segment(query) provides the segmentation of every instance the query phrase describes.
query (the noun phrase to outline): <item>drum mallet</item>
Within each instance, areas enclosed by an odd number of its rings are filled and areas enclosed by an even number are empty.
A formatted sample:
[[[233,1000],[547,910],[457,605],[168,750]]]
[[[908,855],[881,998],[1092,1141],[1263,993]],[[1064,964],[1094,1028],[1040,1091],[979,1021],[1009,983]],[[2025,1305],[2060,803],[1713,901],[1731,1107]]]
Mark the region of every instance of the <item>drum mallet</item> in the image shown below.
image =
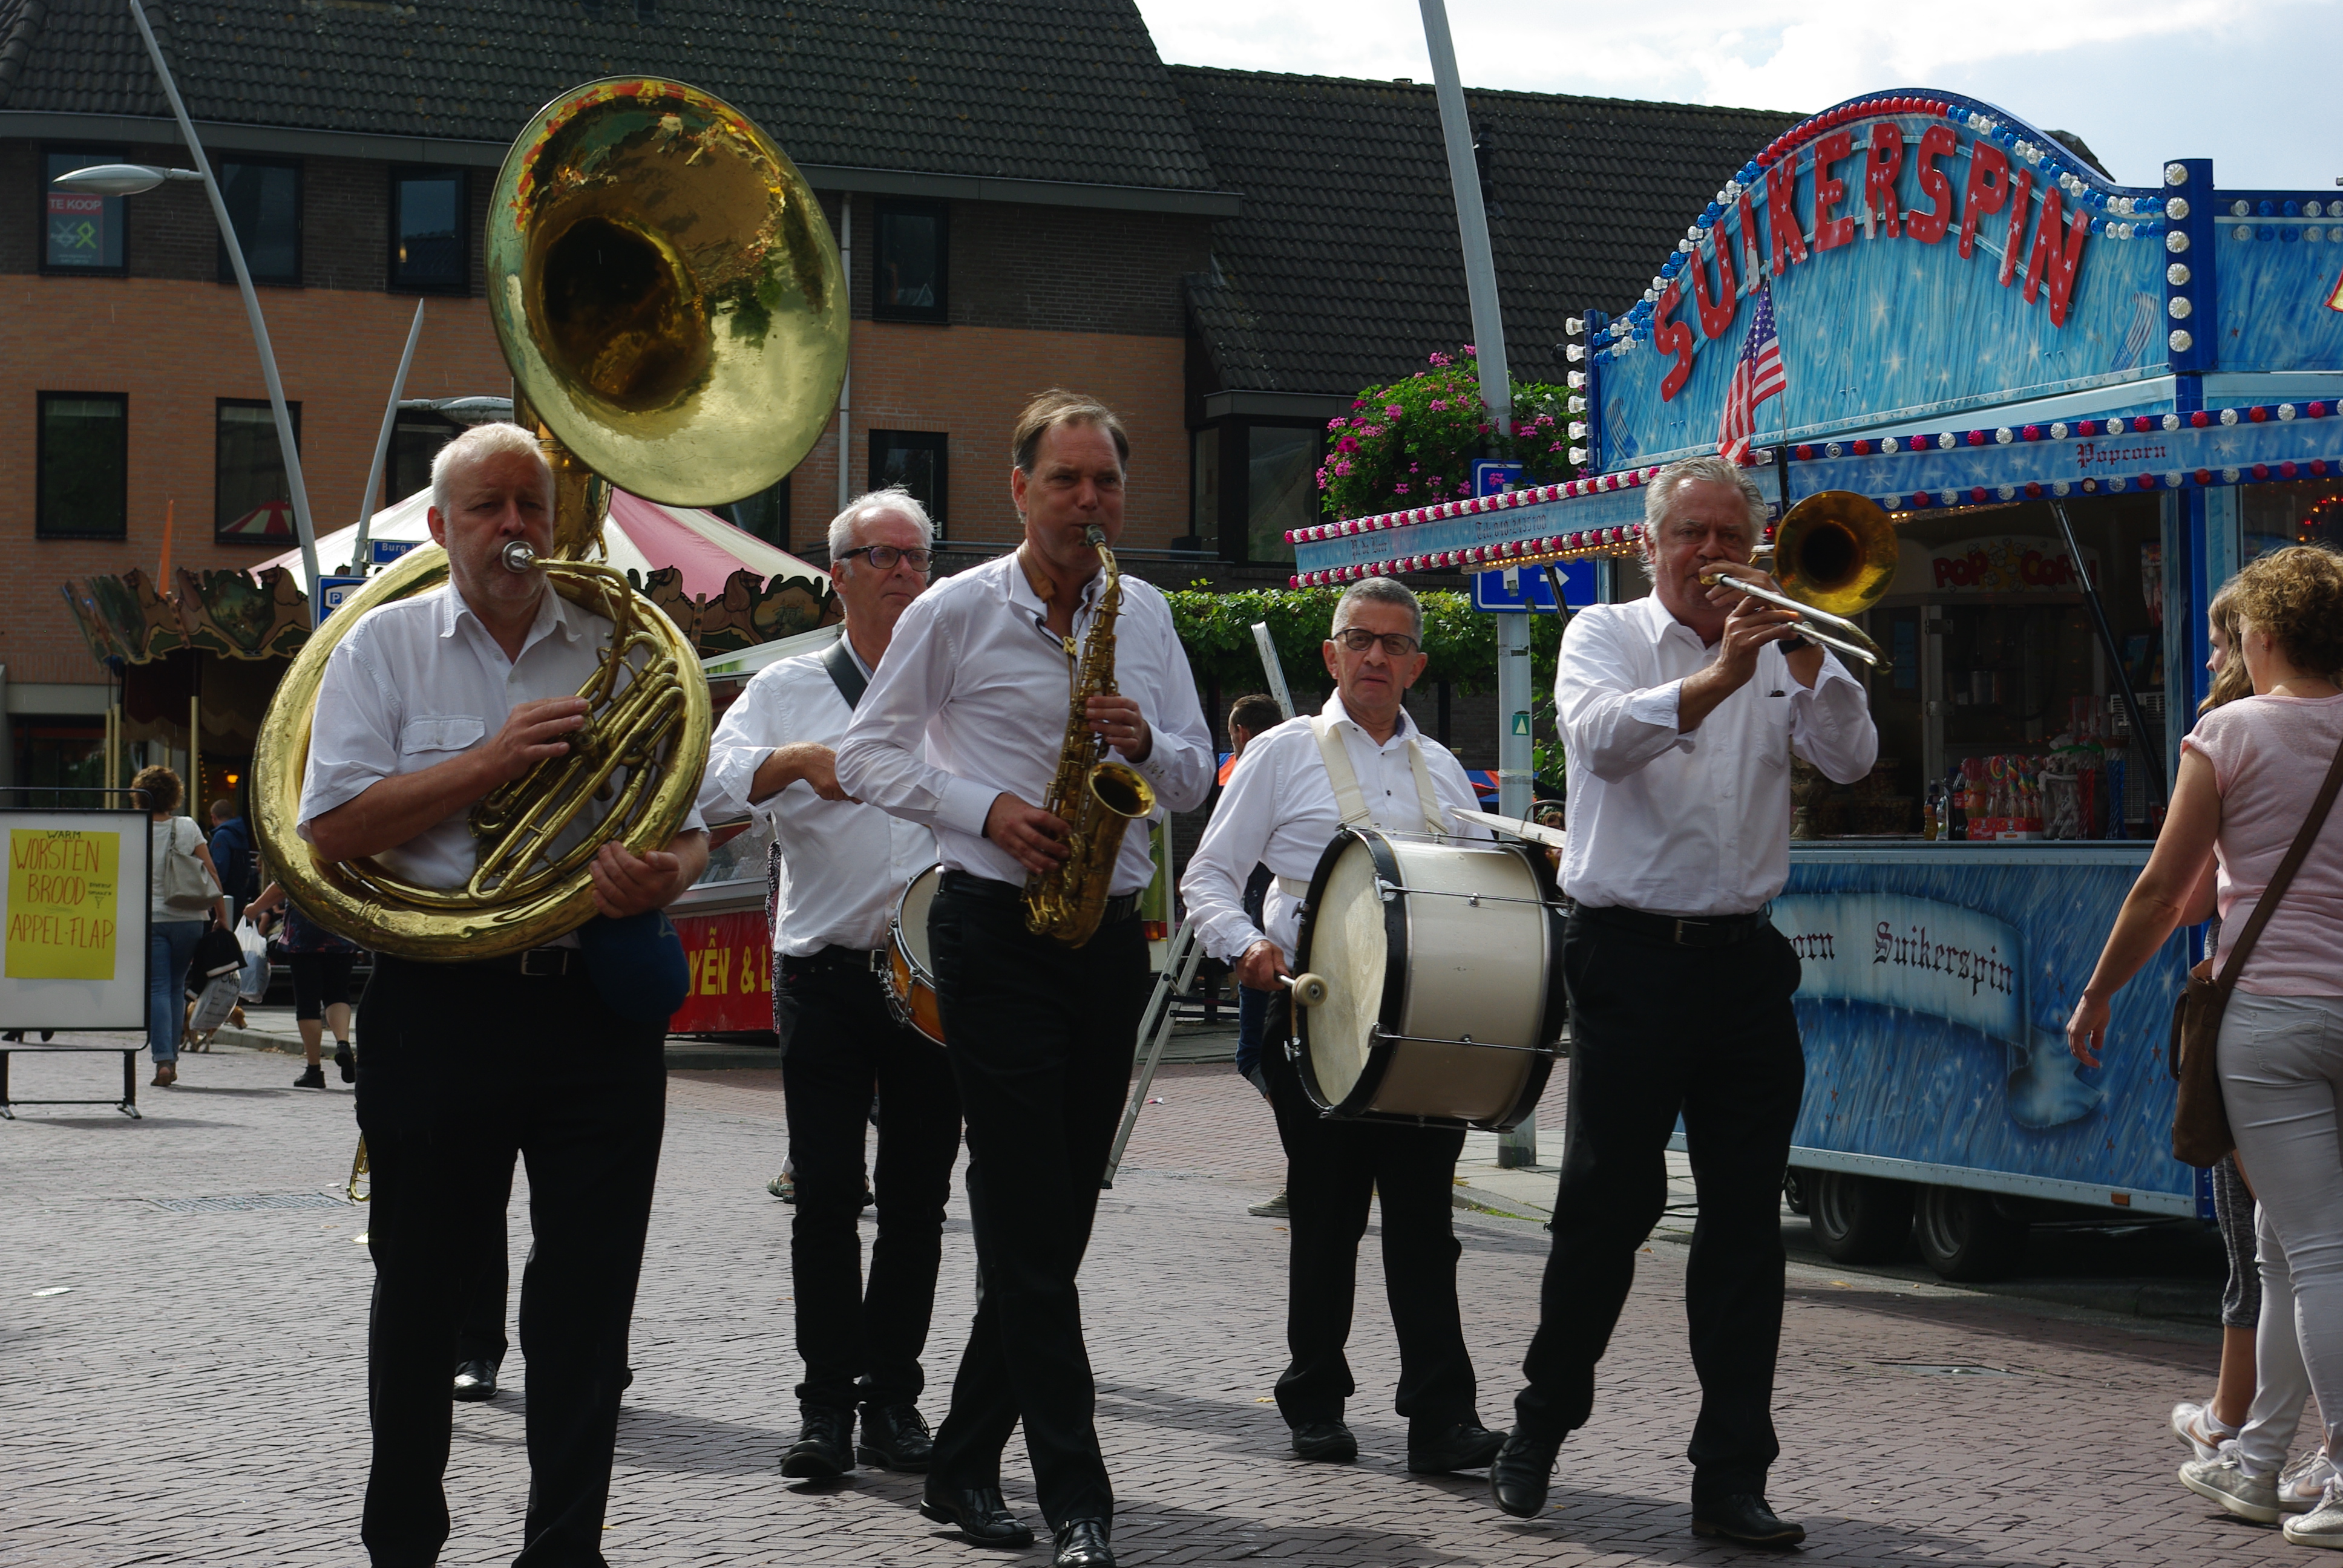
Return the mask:
[[[1291,989],[1292,1001],[1296,1006],[1313,1007],[1322,1004],[1331,993],[1328,983],[1315,973],[1305,972],[1300,975],[1279,975],[1279,981]]]

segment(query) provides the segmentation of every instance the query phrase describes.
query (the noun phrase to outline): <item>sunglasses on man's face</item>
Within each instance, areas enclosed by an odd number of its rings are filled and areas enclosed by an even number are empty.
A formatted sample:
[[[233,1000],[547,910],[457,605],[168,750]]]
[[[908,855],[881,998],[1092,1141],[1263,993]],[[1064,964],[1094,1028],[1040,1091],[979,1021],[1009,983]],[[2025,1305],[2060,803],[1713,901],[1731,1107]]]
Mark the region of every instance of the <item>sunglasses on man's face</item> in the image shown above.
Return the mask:
[[[1379,642],[1387,657],[1393,659],[1404,658],[1417,653],[1419,647],[1416,638],[1404,634],[1377,634],[1360,628],[1349,628],[1334,634],[1333,640],[1353,653],[1363,653]]]
[[[930,550],[923,548],[905,548],[886,545],[872,545],[845,551],[837,559],[842,561],[860,556],[866,557],[874,568],[881,572],[892,571],[899,563],[907,561],[915,571],[927,572],[932,558]]]

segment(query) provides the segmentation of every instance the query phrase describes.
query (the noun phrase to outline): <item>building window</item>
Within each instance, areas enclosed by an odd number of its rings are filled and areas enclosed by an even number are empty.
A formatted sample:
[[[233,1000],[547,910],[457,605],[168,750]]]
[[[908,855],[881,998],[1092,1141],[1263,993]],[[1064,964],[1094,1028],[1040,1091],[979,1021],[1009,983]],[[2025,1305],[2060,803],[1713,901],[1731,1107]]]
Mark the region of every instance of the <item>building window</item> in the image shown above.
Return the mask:
[[[35,533],[38,538],[120,539],[126,537],[126,395],[115,393],[39,392],[36,397],[38,428]]]
[[[26,808],[55,808],[83,803],[66,796],[22,793],[26,787],[71,789],[95,789],[104,785],[106,720],[101,715],[80,717],[58,716],[16,717],[10,721],[15,781],[20,791],[11,796],[11,804]]]
[[[397,417],[385,467],[384,492],[379,504],[387,509],[428,487],[431,466],[440,447],[460,432],[461,427],[428,410],[402,410]]]
[[[215,538],[217,542],[273,545],[280,548],[297,540],[287,476],[270,406],[266,401],[220,399],[216,403]],[[300,404],[288,405],[297,447],[300,437]]]
[[[941,202],[881,199],[875,202],[876,238],[873,274],[873,316],[877,318],[942,323],[949,320],[947,286],[949,206]]]
[[[394,169],[391,174],[389,261],[387,274],[390,289],[432,292],[469,292],[468,191],[466,171],[459,169]]]
[[[246,265],[255,283],[296,286],[301,284],[300,210],[300,166],[297,164],[221,159],[215,172],[221,193],[243,250]],[[218,245],[217,276],[223,283],[236,280],[224,236]]]
[[[788,476],[767,488],[742,499],[713,509],[739,528],[772,546],[786,550],[789,546],[790,485]]]
[[[937,539],[947,538],[947,434],[939,432],[873,431],[870,433],[869,488],[875,489],[899,484],[907,488],[929,512]]]
[[[1221,485],[1222,431],[1215,427],[1192,432],[1192,528],[1186,548],[1205,551],[1218,551],[1222,488]]]
[[[122,275],[125,270],[125,198],[71,192],[55,188],[49,183],[59,176],[83,168],[124,161],[127,154],[121,149],[80,148],[46,151],[42,194],[45,235],[42,265],[43,271],[91,275]]]
[[[1248,431],[1246,559],[1256,562],[1289,562],[1294,559],[1294,547],[1282,537],[1287,531],[1311,525],[1319,508],[1314,475],[1318,465],[1320,431],[1313,427],[1297,428],[1253,425]]]

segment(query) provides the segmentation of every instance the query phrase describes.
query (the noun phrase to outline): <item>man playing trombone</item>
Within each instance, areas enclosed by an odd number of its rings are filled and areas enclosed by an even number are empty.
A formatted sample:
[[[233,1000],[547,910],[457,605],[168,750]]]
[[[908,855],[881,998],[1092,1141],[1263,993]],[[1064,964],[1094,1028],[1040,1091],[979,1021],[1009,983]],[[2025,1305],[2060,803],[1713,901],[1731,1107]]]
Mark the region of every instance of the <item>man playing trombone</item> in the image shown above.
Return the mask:
[[[1785,1277],[1777,1203],[1805,1076],[1793,996],[1800,961],[1765,913],[1787,877],[1792,751],[1839,783],[1865,778],[1878,751],[1865,691],[1823,648],[1793,643],[1800,616],[1703,578],[1734,577],[1779,591],[1750,561],[1766,511],[1754,479],[1721,458],[1698,457],[1665,467],[1645,489],[1644,565],[1654,585],[1648,598],[1581,610],[1564,635],[1557,686],[1558,721],[1568,760],[1569,832],[1560,881],[1572,908],[1560,956],[1573,1029],[1566,1142],[1537,1331],[1527,1355],[1514,1427],[1490,1473],[1499,1506],[1522,1517],[1541,1513],[1561,1442],[1592,1417],[1594,1372],[1634,1279],[1634,1257],[1665,1207],[1664,1147],[1681,1113],[1693,1158],[1700,1211],[1684,1287],[1693,1356],[1704,1395],[1690,1446],[1694,1533],[1771,1545],[1795,1544],[1804,1530],[1775,1516],[1765,1500],[1766,1472],[1779,1452],[1769,1411]]]

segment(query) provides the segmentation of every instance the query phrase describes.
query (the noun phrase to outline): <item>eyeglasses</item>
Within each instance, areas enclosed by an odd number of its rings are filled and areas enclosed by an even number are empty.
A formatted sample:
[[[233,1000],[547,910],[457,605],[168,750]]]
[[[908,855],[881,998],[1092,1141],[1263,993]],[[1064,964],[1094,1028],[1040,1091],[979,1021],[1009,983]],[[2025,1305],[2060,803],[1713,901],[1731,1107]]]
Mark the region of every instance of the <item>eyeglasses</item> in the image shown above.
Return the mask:
[[[874,545],[859,548],[843,552],[836,559],[840,562],[860,556],[867,557],[871,566],[880,572],[891,571],[900,561],[907,561],[915,571],[927,572],[933,556],[930,550],[923,548],[905,548],[886,545]]]
[[[1404,634],[1376,634],[1361,628],[1349,628],[1333,634],[1333,639],[1353,653],[1363,653],[1379,641],[1386,657],[1395,659],[1410,657],[1420,649],[1416,638]]]

